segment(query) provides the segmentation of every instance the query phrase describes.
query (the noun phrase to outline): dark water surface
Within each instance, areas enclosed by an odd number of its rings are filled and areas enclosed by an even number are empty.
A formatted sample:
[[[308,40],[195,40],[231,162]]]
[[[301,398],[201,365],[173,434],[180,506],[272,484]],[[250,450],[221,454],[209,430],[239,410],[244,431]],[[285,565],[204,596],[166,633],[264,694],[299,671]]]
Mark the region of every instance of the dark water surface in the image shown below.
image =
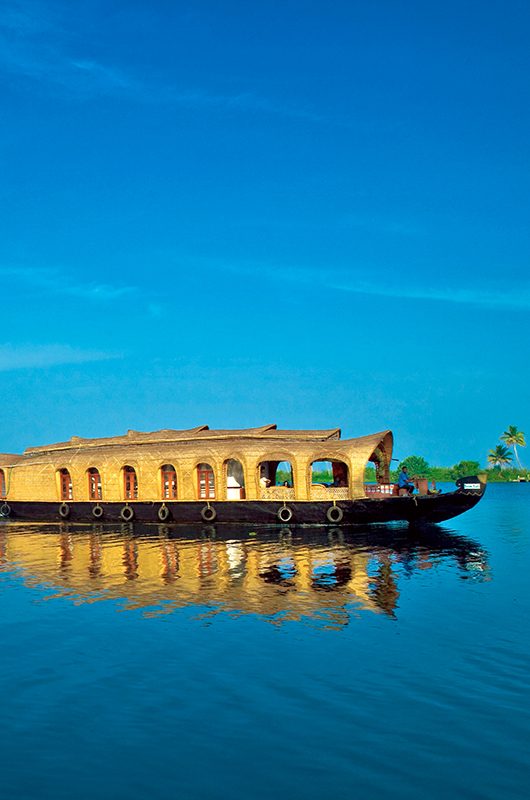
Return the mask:
[[[1,670],[1,796],[8,798],[117,798],[305,798],[528,798],[530,737],[530,485],[491,485],[478,507],[447,525],[412,534],[405,528],[326,529],[172,528],[161,526],[112,529],[62,525],[0,524]]]

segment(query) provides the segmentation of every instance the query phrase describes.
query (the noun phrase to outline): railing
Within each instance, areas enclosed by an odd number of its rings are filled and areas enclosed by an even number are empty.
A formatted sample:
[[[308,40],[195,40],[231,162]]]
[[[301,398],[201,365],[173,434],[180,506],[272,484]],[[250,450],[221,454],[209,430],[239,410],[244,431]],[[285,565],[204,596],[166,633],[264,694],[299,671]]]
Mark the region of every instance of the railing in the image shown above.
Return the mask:
[[[322,484],[312,484],[310,492],[310,500],[345,500],[349,499],[349,489],[346,487],[328,487]]]
[[[281,501],[288,500],[295,500],[295,491],[293,487],[275,486],[271,486],[269,487],[260,487],[260,498],[264,500],[277,500]]]
[[[380,497],[397,496],[399,493],[398,484],[365,484],[365,494],[369,497]]]
[[[365,494],[369,497],[378,497],[399,496],[400,492],[398,484],[388,483],[390,484],[365,484]],[[428,494],[428,483],[427,479],[421,478],[413,478],[412,481],[416,490],[417,494],[422,495]],[[403,488],[400,494],[408,494],[407,490]]]

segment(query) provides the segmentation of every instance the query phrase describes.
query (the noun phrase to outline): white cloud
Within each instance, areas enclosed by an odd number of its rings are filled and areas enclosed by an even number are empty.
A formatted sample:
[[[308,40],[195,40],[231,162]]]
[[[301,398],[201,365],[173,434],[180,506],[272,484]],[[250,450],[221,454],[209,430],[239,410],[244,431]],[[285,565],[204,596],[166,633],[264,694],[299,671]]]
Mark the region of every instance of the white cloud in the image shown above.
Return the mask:
[[[175,105],[191,109],[214,108],[266,113],[320,122],[326,119],[312,109],[276,103],[248,88],[229,93],[213,92],[201,87],[176,86],[166,83],[164,79],[139,77],[126,69],[96,60],[86,55],[77,55],[74,51],[78,47],[79,37],[74,31],[68,29],[69,20],[60,18],[50,10],[47,4],[36,2],[21,3],[11,0],[0,11],[0,70],[34,81],[55,90],[62,90],[81,99],[100,94],[127,96],[136,102]]]
[[[395,278],[382,271],[376,282],[368,277],[359,277],[352,271],[327,265],[322,267],[286,266],[247,262],[225,262],[214,260],[204,260],[201,264],[216,270],[236,273],[244,276],[248,279],[258,279],[262,284],[265,279],[269,282],[310,285],[317,291],[328,290],[339,292],[399,299],[473,305],[481,307],[530,310],[530,283],[522,283],[513,288],[502,286],[484,285],[478,272],[476,285],[452,285],[445,286],[429,285],[425,282],[410,284],[407,277],[400,283],[395,284]],[[468,274],[470,279],[474,278],[472,269]]]
[[[102,283],[84,283],[76,281],[69,277],[67,273],[59,269],[46,268],[13,267],[5,266],[0,268],[0,275],[4,284],[9,281],[27,286],[31,289],[41,289],[53,295],[71,296],[94,301],[111,301],[136,292],[136,286],[118,286]]]
[[[364,294],[403,299],[475,305],[497,308],[530,309],[530,290],[528,286],[521,286],[515,291],[509,291],[501,288],[497,290],[488,290],[479,286],[475,288],[467,287],[446,287],[412,286],[405,284],[399,286],[385,285],[383,280],[377,284],[361,281],[355,283],[331,282],[329,287],[337,290],[358,294]]]
[[[119,358],[117,354],[106,353],[98,351],[83,350],[64,344],[22,344],[16,345],[7,343],[0,345],[0,372],[12,371],[22,369],[37,369],[72,364],[84,363]]]

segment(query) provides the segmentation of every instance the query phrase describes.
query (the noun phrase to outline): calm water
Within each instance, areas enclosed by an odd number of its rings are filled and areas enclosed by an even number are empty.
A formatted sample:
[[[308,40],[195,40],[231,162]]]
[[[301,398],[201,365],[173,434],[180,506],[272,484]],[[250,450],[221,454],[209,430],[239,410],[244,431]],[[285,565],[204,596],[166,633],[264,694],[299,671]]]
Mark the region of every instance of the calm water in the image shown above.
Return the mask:
[[[264,530],[208,528],[178,531],[165,527],[105,530],[85,527],[0,524],[0,553],[2,724],[0,795],[7,798],[128,798],[305,798],[527,798],[530,781],[530,634],[530,485],[492,485],[478,507],[444,527],[412,535],[405,528]]]

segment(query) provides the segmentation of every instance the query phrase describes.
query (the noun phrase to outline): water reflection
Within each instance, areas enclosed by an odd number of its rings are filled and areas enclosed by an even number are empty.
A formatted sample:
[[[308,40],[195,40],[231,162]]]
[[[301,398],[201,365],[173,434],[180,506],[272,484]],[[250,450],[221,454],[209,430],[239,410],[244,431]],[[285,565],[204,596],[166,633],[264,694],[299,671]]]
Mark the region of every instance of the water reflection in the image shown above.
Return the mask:
[[[112,530],[101,526],[25,525],[6,522],[0,525],[0,571],[19,573],[28,586],[53,587],[55,597],[72,597],[78,602],[93,602],[104,599],[118,600],[126,608],[141,609],[148,617],[189,606],[215,613],[223,611],[257,614],[277,623],[288,620],[317,621],[326,626],[342,627],[362,611],[396,617],[399,610],[400,581],[418,579],[427,571],[449,567],[457,578],[484,580],[490,578],[486,552],[476,542],[439,527],[414,533],[403,528],[305,529],[261,529],[257,531],[208,527],[179,530],[165,526],[119,526]]]

